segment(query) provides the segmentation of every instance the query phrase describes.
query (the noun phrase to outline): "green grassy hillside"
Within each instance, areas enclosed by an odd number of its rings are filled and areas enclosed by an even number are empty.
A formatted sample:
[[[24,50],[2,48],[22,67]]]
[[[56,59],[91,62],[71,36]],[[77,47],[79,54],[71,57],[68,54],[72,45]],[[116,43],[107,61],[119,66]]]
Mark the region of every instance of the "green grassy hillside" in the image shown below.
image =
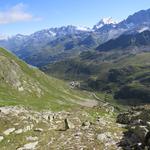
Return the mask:
[[[83,101],[86,99],[90,99],[92,98],[88,92],[83,92],[72,90],[67,84],[60,80],[56,79],[52,77],[49,77],[42,72],[37,69],[27,65],[27,64],[20,60],[10,53],[5,50],[1,48],[0,49],[0,104],[1,106],[6,105],[22,105],[34,107],[38,109],[42,109],[43,108],[56,110],[59,109],[70,108],[77,105],[77,101]]]

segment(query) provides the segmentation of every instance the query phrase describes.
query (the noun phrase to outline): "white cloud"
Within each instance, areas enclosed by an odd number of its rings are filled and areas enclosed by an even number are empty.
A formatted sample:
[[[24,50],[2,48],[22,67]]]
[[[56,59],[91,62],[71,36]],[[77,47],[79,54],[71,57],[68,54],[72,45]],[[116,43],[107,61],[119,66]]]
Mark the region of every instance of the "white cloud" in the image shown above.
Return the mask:
[[[26,7],[27,6],[22,3],[20,3],[12,7],[7,10],[3,11],[0,11],[0,24],[6,24],[25,21],[30,21],[35,20],[35,21],[39,20],[39,19],[35,17],[31,14],[29,13],[25,10]]]

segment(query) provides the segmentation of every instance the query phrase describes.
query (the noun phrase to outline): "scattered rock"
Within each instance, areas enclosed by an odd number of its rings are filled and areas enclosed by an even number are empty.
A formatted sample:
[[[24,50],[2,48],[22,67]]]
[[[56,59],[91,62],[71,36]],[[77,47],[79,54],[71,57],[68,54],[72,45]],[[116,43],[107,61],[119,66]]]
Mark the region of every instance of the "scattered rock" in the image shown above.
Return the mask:
[[[144,124],[143,120],[139,119],[135,120],[133,120],[132,124],[135,125],[140,125]]]
[[[104,119],[105,118],[99,117],[98,116],[97,121],[96,123],[101,126],[105,126],[109,123]]]
[[[23,129],[19,129],[15,131],[15,134],[19,134],[23,133]]]
[[[97,135],[97,139],[102,142],[109,142],[110,141],[112,136],[110,132],[104,132],[106,133],[102,133]]]
[[[92,123],[88,121],[86,121],[82,123],[82,126],[86,128],[89,128]]]
[[[70,87],[73,88],[79,88],[80,86],[80,82],[76,81],[73,81],[69,83]]]
[[[82,126],[90,126],[92,123],[88,121],[84,121],[86,122],[83,122]]]
[[[55,115],[47,113],[43,113],[42,115],[42,119],[43,118],[46,120],[51,122],[52,120],[53,122],[54,116]]]
[[[127,111],[126,113],[122,113],[117,116],[117,121],[116,119],[117,123],[125,124],[129,124],[131,121],[131,116]]]
[[[24,92],[24,88],[22,87],[18,87],[18,91],[22,92],[23,90]]]
[[[145,138],[148,132],[149,132],[147,128],[145,127],[147,126],[136,126],[134,131],[133,132],[143,141]]]
[[[39,132],[43,132],[43,129],[41,128],[35,128],[34,131]]]
[[[37,141],[38,139],[39,138],[35,136],[35,137],[30,136],[25,138],[27,139],[25,140],[30,141]]]
[[[48,119],[51,123],[54,119],[54,116],[53,115],[49,115],[48,118]]]
[[[70,129],[71,129],[75,128],[74,124],[72,122],[71,123],[69,119],[65,119],[64,121],[65,125],[65,130]]]
[[[25,108],[25,109],[17,107],[13,108],[13,107],[7,108],[9,107],[1,109],[6,113],[0,113],[1,116],[0,121],[4,126],[1,126],[1,130],[5,131],[6,125],[10,122],[9,127],[14,127],[16,130],[13,131],[13,135],[11,139],[6,137],[6,146],[1,141],[0,149],[15,149],[19,144],[18,150],[23,150],[46,149],[58,149],[58,150],[63,148],[68,149],[90,149],[97,150],[101,149],[108,150],[112,147],[110,145],[114,146],[111,150],[119,150],[116,144],[120,138],[117,137],[122,136],[122,127],[119,127],[117,123],[115,122],[115,118],[111,118],[110,114],[106,112],[107,116],[101,115],[101,110],[93,108],[87,108],[94,112],[94,117],[91,123],[90,121],[91,115],[83,106],[83,110],[81,109],[66,112],[66,111],[55,112],[47,111],[38,112],[31,109]],[[23,140],[18,140],[18,136],[22,136]],[[111,131],[110,134],[106,132],[107,131]],[[97,136],[97,132],[102,134],[98,135]],[[95,137],[100,140],[95,140]],[[16,135],[20,133],[22,135]],[[112,138],[115,137],[115,140]],[[25,134],[25,132],[29,132]],[[24,143],[26,140],[26,144]],[[4,138],[5,140],[5,135]],[[111,130],[112,127],[112,131]]]
[[[24,145],[24,146],[17,149],[18,150],[34,150],[38,144],[38,141],[30,143]]]
[[[32,130],[34,126],[33,124],[26,126],[23,130],[23,132],[26,132]]]
[[[0,142],[5,138],[2,136],[0,136]]]
[[[3,135],[8,135],[15,131],[15,128],[10,128],[8,129],[3,132],[5,134]]]
[[[148,121],[147,120],[146,125],[148,129],[149,131],[150,129],[150,122]]]
[[[133,149],[146,150],[147,148],[150,149],[150,121],[149,123],[150,117],[150,107],[146,106],[141,106],[143,107],[137,107],[133,108],[127,112],[123,114],[118,115],[117,120],[120,123],[126,124],[126,128],[129,129],[124,133],[124,137],[121,142],[124,143],[122,147],[124,148],[122,149]]]
[[[84,133],[80,132],[77,132],[77,134],[76,132],[74,136],[77,137],[82,135]]]

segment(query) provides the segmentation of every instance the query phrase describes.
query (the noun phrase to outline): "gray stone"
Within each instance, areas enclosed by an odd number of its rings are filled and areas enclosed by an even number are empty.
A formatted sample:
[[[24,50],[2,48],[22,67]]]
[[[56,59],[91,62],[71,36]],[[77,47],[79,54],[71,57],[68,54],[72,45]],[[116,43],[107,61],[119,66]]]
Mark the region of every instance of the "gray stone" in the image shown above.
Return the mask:
[[[18,150],[34,150],[36,147],[38,143],[38,141],[30,143],[24,145],[24,146],[17,149]]]
[[[19,129],[15,131],[15,134],[21,134],[23,131],[23,129]]]
[[[150,130],[150,122],[146,122],[147,129]]]
[[[145,123],[140,119],[136,119],[138,120],[133,120],[132,123],[134,125],[141,125]]]
[[[75,128],[74,124],[72,122],[71,123],[69,119],[66,119],[64,120],[65,124],[65,130],[70,129],[71,129]]]
[[[26,132],[32,130],[34,126],[33,124],[26,126],[23,130],[23,132]]]
[[[146,127],[147,126],[136,126],[134,130],[134,133],[143,141],[144,140],[146,136],[149,131]]]
[[[10,128],[4,131],[4,135],[8,135],[15,131],[15,128]]]
[[[39,132],[43,132],[43,129],[41,128],[35,128],[34,131]]]
[[[106,133],[102,133],[97,135],[97,139],[102,142],[109,142],[110,141],[112,136],[110,132],[104,132]]]
[[[2,136],[0,136],[0,142],[5,138]]]
[[[35,136],[35,137],[30,136],[25,138],[27,139],[25,140],[30,141],[37,141],[38,139],[39,138]]]
[[[92,123],[88,121],[86,121],[82,123],[82,126],[86,127],[84,126],[89,127],[90,127],[90,126]]]
[[[122,113],[118,115],[117,118],[117,122],[123,124],[129,124],[131,121],[132,116],[128,113]]]

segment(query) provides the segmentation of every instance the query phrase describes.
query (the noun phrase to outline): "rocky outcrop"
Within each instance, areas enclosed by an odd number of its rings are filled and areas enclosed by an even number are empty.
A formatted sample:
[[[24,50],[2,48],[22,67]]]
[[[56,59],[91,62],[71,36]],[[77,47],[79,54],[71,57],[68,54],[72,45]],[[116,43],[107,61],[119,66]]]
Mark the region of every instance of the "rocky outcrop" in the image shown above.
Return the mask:
[[[139,149],[141,150],[150,149],[150,126],[149,122],[150,118],[150,107],[146,106],[142,106],[144,107],[137,107],[133,108],[127,112],[125,113],[119,114],[117,118],[117,122],[127,125],[126,126],[127,131],[125,132],[124,137],[120,143],[121,146],[125,149]]]

